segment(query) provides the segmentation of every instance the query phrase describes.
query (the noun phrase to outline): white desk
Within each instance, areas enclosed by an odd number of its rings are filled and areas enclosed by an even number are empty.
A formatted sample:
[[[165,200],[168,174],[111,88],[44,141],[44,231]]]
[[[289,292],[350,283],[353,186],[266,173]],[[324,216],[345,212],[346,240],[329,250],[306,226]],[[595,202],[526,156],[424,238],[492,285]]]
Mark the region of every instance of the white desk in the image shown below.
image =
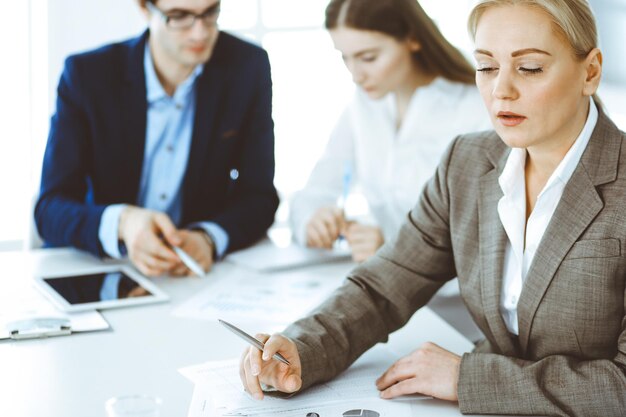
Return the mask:
[[[243,348],[240,341],[233,337],[222,338],[225,330],[217,323],[177,318],[169,314],[173,308],[202,289],[209,281],[200,279],[162,279],[154,279],[155,283],[172,297],[170,303],[105,311],[104,316],[113,328],[109,331],[34,340],[16,341],[0,341],[0,416],[15,417],[101,417],[105,415],[104,401],[113,396],[140,393],[160,396],[163,400],[162,417],[186,416],[193,389],[193,385],[177,372],[177,368],[210,360],[220,360],[238,356]],[[12,280],[29,279],[33,274],[74,271],[86,266],[100,264],[100,260],[68,248],[28,252],[0,253],[0,264],[3,272],[0,278],[0,290]],[[459,353],[471,350],[472,344],[431,311],[425,307],[413,317],[409,324],[391,336],[390,345],[399,354],[408,353],[425,341],[431,340],[452,351]],[[323,274],[340,284],[351,265],[347,263],[311,267],[293,274]],[[423,402],[423,415],[458,416],[460,412],[455,404],[432,400]],[[242,269],[231,264],[222,263],[215,266],[212,274],[246,273]]]

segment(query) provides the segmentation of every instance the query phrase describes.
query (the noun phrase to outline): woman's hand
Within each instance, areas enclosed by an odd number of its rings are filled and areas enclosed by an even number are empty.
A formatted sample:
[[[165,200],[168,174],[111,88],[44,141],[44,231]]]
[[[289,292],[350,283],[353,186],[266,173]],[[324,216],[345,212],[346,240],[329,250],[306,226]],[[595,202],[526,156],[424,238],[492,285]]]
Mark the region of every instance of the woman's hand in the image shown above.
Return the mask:
[[[264,398],[261,383],[271,386],[282,392],[291,393],[299,390],[302,385],[301,374],[301,364],[296,345],[292,340],[280,334],[269,335],[265,334],[258,334],[254,337],[264,344],[264,352],[252,346],[243,352],[240,363],[240,377],[245,390],[256,399],[260,400]],[[290,362],[289,366],[271,357],[276,353],[279,353]]]
[[[345,222],[342,210],[336,207],[320,207],[314,214],[309,221],[306,227],[306,244],[310,247],[331,249],[335,240],[339,237],[341,231],[344,227]]]
[[[433,343],[428,342],[418,349],[395,363],[376,381],[376,386],[381,392],[381,398],[389,399],[404,395],[418,393],[449,401],[458,401],[458,393],[457,389],[461,357],[440,347]]]
[[[343,234],[347,241],[352,252],[352,257],[355,262],[362,262],[373,256],[376,252],[384,243],[384,238],[381,229],[375,226],[364,225],[355,222],[351,222],[346,227]]]

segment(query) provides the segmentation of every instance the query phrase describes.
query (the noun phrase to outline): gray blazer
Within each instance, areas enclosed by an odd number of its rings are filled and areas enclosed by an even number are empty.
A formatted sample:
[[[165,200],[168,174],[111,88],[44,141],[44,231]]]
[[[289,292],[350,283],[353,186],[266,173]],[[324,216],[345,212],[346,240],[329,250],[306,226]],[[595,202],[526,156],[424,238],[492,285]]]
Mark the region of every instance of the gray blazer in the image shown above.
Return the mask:
[[[373,258],[352,271],[344,285],[309,316],[291,325],[284,334],[295,339],[301,356],[304,387],[334,377],[374,344],[386,341],[388,334],[403,326],[415,311],[424,305],[446,281],[458,275],[462,296],[473,318],[487,338],[462,358],[458,387],[460,412],[478,414],[523,414],[569,416],[626,416],[626,254],[626,136],[601,112],[598,122],[588,145],[563,194],[528,272],[518,306],[519,337],[508,332],[499,310],[506,236],[497,212],[497,202],[503,196],[498,181],[510,150],[493,131],[458,137],[451,145],[395,239],[385,244]]]

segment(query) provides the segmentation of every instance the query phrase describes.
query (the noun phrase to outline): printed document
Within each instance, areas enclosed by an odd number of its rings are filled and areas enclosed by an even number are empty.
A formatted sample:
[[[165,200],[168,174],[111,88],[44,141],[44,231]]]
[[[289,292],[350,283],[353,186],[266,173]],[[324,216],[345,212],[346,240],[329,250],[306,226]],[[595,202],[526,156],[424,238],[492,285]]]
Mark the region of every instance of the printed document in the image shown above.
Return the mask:
[[[256,323],[262,322],[274,325],[285,325],[303,316],[327,298],[329,294],[343,282],[344,277],[336,274],[331,275],[306,273],[302,271],[295,271],[291,273],[277,274],[260,274],[251,272],[244,275],[224,275],[214,280],[202,291],[173,310],[172,315],[179,317],[212,320],[222,319],[235,324],[243,323],[252,321]]]
[[[380,415],[391,415],[399,417],[411,414],[411,402],[406,399],[389,401],[379,399],[379,392],[375,385],[376,379],[398,359],[392,352],[382,345],[378,345],[363,355],[347,370],[329,382],[317,385],[290,398],[282,398],[267,395],[263,401],[256,401],[244,391],[238,374],[239,360],[215,361],[180,369],[179,372],[196,384],[196,389],[190,409],[189,416],[252,416],[278,415],[285,416],[296,415],[303,416],[310,412],[318,412],[323,409],[332,408],[344,410],[339,415],[353,409],[367,409],[375,407]],[[430,397],[411,396],[409,400],[426,399]]]

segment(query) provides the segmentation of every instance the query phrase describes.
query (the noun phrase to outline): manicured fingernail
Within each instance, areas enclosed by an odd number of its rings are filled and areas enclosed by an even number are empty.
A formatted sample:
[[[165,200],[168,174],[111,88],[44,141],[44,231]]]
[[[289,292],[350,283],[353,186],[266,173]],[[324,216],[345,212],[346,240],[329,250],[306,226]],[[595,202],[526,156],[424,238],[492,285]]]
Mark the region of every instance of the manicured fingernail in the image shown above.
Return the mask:
[[[262,359],[266,361],[269,359],[269,355],[265,353],[262,355]]]
[[[253,375],[256,376],[260,373],[260,371],[258,365],[252,365],[251,370]]]
[[[262,394],[260,393],[255,393],[254,396],[255,399],[258,400],[262,400],[263,398]]]

